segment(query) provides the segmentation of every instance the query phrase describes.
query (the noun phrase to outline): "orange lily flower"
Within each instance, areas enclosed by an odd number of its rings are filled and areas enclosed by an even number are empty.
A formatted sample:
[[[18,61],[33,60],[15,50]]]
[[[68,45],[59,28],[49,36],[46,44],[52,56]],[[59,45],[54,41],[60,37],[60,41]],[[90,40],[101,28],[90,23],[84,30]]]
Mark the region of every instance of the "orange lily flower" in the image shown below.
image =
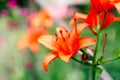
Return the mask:
[[[79,36],[82,31],[87,25],[86,23],[82,23],[78,25],[75,25],[75,26],[70,32],[67,30],[66,29],[64,26],[57,27],[56,30],[56,35],[49,35],[39,36],[41,37],[37,40],[46,47],[54,51],[51,52],[44,58],[43,63],[43,67],[46,72],[48,67],[48,66],[51,61],[57,58],[61,58],[63,61],[68,62],[69,62],[71,58],[75,56],[79,49],[92,45],[96,43],[96,40],[92,38],[88,37],[85,37],[79,38]]]
[[[100,27],[97,29],[104,29],[110,25],[112,23],[116,21],[120,21],[120,17],[115,17],[113,13],[109,12],[105,14],[104,12],[100,12],[99,14],[92,8],[91,8],[90,12],[87,16],[87,14],[79,13],[75,13],[73,18],[70,22],[70,26],[72,26],[74,23],[74,18],[78,19],[77,20],[77,21],[81,21],[85,22],[89,24],[89,26],[88,26],[93,33],[96,34],[97,34],[97,30],[96,32],[95,27],[97,28],[98,24]]]
[[[78,20],[76,21],[81,21],[85,22],[86,18],[87,20],[88,15],[87,14],[75,12],[73,15],[73,17],[70,22],[69,24],[71,27],[74,23],[74,19]]]
[[[97,33],[100,29],[104,29],[110,25],[112,23],[116,21],[120,21],[120,17],[115,17],[113,13],[109,11],[116,8],[119,13],[120,13],[120,0],[91,0],[92,8],[91,8],[89,13],[88,14],[88,15],[80,13],[76,13],[75,12],[74,17],[70,22],[70,26],[74,24],[74,18],[75,18],[80,21],[83,21],[89,24],[89,26],[88,26],[92,32],[96,35]]]
[[[41,11],[36,13],[32,13],[32,14],[27,17],[29,18],[27,18],[30,26],[35,27],[41,27],[41,26],[45,28],[46,29],[50,28],[52,26],[53,22],[53,20],[49,13],[45,10],[41,10]]]
[[[19,41],[17,45],[17,47],[20,51],[21,50],[25,48],[29,47],[32,52],[34,53],[38,52],[39,48],[39,44],[37,39],[42,35],[46,34],[47,32],[45,30],[36,28],[29,28],[27,32]]]
[[[39,11],[41,12],[30,14],[32,15],[29,15],[27,19],[28,19],[29,27],[28,31],[27,32],[20,40],[17,45],[17,48],[21,50],[22,49],[27,48],[25,47],[29,47],[32,52],[34,53],[38,52],[39,46],[38,40],[37,39],[42,35],[48,34],[47,33],[47,29],[51,27],[53,23],[52,17],[51,17],[47,11],[43,10]]]
[[[112,23],[116,21],[120,21],[120,17],[115,17],[113,13],[109,12],[105,13],[104,12],[100,12],[99,15],[96,11],[95,13],[95,10],[91,8],[90,12],[87,17],[86,21],[89,25],[90,29],[94,32],[96,32],[94,29],[94,27],[99,25],[100,27],[100,29],[104,29],[110,25]],[[98,27],[98,29],[99,29],[99,28]]]
[[[111,10],[116,8],[119,14],[120,14],[120,0],[91,0],[92,7],[96,10],[94,11],[100,12],[104,12],[102,11],[107,12]]]

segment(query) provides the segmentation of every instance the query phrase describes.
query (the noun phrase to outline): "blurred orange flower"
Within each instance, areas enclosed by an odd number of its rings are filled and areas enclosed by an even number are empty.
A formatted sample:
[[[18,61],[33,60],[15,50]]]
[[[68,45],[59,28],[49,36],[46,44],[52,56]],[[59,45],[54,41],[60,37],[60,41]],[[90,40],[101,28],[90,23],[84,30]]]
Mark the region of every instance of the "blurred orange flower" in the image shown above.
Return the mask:
[[[29,47],[32,52],[34,53],[38,52],[39,48],[38,38],[42,35],[43,35],[47,33],[45,30],[36,28],[29,28],[27,32],[19,41],[17,45],[17,47],[19,50]]]
[[[88,12],[88,16],[87,14],[77,13],[74,14],[74,18],[73,18],[70,22],[70,26],[74,24],[74,19],[75,18],[80,21],[83,21],[89,24],[89,27],[91,31],[95,34],[97,34],[97,31],[100,29],[104,29],[109,26],[109,25],[115,21],[120,21],[120,17],[115,17],[113,13],[109,11],[115,9],[115,7],[120,14],[120,0],[91,0],[92,7],[91,8],[89,14]]]
[[[100,12],[99,14],[96,12],[95,11],[93,8],[91,8],[90,13],[89,13],[87,18],[86,21],[89,25],[90,24],[89,26],[92,31],[95,32],[94,27],[99,25],[100,27],[97,29],[101,28],[99,29],[104,29],[110,25],[112,23],[116,21],[120,21],[120,17],[115,17],[113,13],[111,12],[103,13],[105,12]]]
[[[56,35],[49,35],[39,36],[41,37],[37,40],[46,47],[54,51],[52,52],[51,52],[44,58],[43,63],[43,67],[46,72],[47,70],[47,68],[50,62],[53,60],[57,58],[61,58],[63,61],[68,62],[70,61],[70,58],[75,56],[79,49],[86,47],[90,45],[92,45],[96,43],[96,40],[92,38],[89,37],[85,37],[79,38],[79,35],[87,25],[86,23],[82,23],[78,25],[75,25],[75,26],[70,32],[67,30],[66,29],[64,26],[57,27],[56,30]]]
[[[87,14],[79,13],[74,13],[74,17],[72,18],[70,22],[70,26],[72,26],[74,23],[74,19],[75,17],[77,21],[81,21],[85,22],[89,24],[89,26],[88,26],[93,33],[96,34],[97,32],[95,29],[95,27],[99,29],[104,29],[110,25],[112,23],[116,21],[120,21],[120,17],[115,17],[113,13],[111,12],[109,12],[105,14],[104,12],[100,12],[99,15],[92,7],[88,15]],[[99,24],[100,27],[98,27]]]
[[[40,12],[33,13],[29,15],[27,19],[29,23],[30,26],[35,27],[41,27],[41,26],[45,28],[46,29],[50,28],[52,26],[53,22],[53,20],[49,13],[45,10],[41,10]]]
[[[25,47],[29,47],[32,52],[34,53],[38,52],[39,47],[38,38],[42,35],[43,35],[47,34],[47,30],[52,26],[53,22],[52,18],[48,13],[47,11],[43,10],[39,11],[41,12],[30,14],[27,19],[28,19],[29,27],[27,32],[19,41],[17,45],[17,48],[21,50],[22,49],[27,48]]]

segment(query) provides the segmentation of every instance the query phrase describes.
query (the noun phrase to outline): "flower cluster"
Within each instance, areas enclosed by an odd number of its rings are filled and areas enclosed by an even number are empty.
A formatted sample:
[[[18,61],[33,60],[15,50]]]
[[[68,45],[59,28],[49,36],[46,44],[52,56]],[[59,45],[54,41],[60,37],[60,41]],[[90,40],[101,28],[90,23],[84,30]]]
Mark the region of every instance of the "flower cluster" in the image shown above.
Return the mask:
[[[53,24],[53,20],[49,13],[45,10],[41,10],[40,12],[31,14],[27,19],[29,24],[29,28],[27,32],[18,43],[18,49],[22,49],[28,47],[29,47],[31,51],[35,53],[38,52],[39,44],[42,44],[49,49],[53,51],[49,52],[45,58],[44,58],[42,66],[46,72],[48,68],[48,66],[54,59],[59,58],[65,62],[69,62],[71,58],[80,63],[84,63],[90,66],[92,66],[93,76],[95,76],[95,70],[97,67],[97,66],[102,64],[103,63],[102,60],[104,56],[104,50],[106,43],[106,39],[107,35],[106,33],[103,39],[103,44],[102,51],[103,49],[102,56],[101,55],[97,60],[96,56],[98,52],[97,53],[97,49],[99,45],[99,36],[100,32],[104,30],[106,28],[111,24],[116,21],[120,21],[120,17],[115,16],[113,10],[117,10],[117,11],[120,15],[120,0],[90,0],[90,1],[92,5],[88,14],[84,14],[82,13],[76,12],[73,14],[73,18],[70,20],[69,25],[72,27],[71,30],[67,30],[64,25],[56,27],[56,34],[54,35],[50,35],[47,31],[52,25]],[[88,27],[91,31],[94,35],[95,35],[96,39],[88,36],[83,36],[81,37],[80,35],[85,28],[87,28]],[[88,52],[87,54],[86,47],[92,46],[90,45],[94,45],[96,46],[94,50],[93,55],[90,55]],[[75,59],[75,57],[79,50],[80,51],[84,54],[81,55],[81,61]],[[92,58],[89,60],[93,61],[90,63],[88,59],[88,61],[86,60],[90,57]],[[79,24],[78,23],[77,25],[78,21],[82,21]],[[96,79],[91,79],[94,80]],[[85,63],[86,62],[88,63]]]
[[[48,48],[54,51],[52,52],[50,52],[45,58],[43,62],[43,66],[46,71],[47,69],[48,64],[54,59],[59,58],[61,58],[63,61],[68,62],[69,62],[71,58],[75,56],[77,53],[79,49],[86,47],[90,45],[92,45],[96,43],[96,40],[92,38],[88,37],[84,37],[80,38],[79,37],[80,34],[87,25],[88,24],[82,23],[78,25],[77,25],[70,31],[66,30],[64,26],[57,27],[56,30],[56,35],[49,35],[41,36],[38,40],[40,43],[44,45]]]
[[[96,35],[98,31],[104,29],[110,25],[112,23],[116,21],[120,21],[120,17],[115,17],[112,11],[112,10],[116,9],[118,12],[119,14],[120,12],[120,0],[99,0],[93,1],[95,0],[90,0],[92,5],[92,6],[89,13],[87,14],[79,13],[75,12],[77,13],[74,13],[74,18],[78,19],[77,20],[85,22],[89,24],[89,26],[88,26],[92,32]],[[73,18],[70,22],[70,24],[71,26],[74,22]]]
[[[53,22],[52,18],[51,17],[48,13],[47,11],[43,10],[41,10],[41,11],[37,13],[33,13],[29,15],[27,19],[28,19],[29,26],[27,32],[19,41],[17,45],[18,49],[20,49],[20,50],[25,48],[28,47],[32,50],[31,51],[35,53],[38,52],[39,46],[38,40],[37,39],[41,36],[47,34],[47,30],[52,26]]]

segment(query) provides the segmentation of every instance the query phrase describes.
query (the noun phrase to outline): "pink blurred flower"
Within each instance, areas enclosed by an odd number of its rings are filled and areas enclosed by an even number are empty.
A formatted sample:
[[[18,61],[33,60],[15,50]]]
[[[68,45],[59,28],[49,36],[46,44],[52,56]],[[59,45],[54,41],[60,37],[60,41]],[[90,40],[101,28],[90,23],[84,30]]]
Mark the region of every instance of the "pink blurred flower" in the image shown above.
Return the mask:
[[[7,7],[12,9],[16,7],[18,6],[16,5],[18,5],[16,0],[9,0],[7,3]]]
[[[1,36],[0,38],[0,45],[4,44],[5,41],[4,40]]]
[[[26,16],[29,12],[28,8],[21,8],[20,11],[20,13],[22,16]]]
[[[27,69],[32,69],[33,67],[33,63],[31,62],[26,62],[25,67]]]
[[[17,29],[19,26],[18,22],[10,21],[8,21],[8,27],[12,29]]]
[[[75,10],[74,8],[70,8],[67,6],[52,6],[48,8],[49,13],[54,17],[57,18],[62,19],[72,16],[72,15]]]
[[[6,10],[2,10],[0,13],[1,16],[7,16],[8,15],[8,11]]]

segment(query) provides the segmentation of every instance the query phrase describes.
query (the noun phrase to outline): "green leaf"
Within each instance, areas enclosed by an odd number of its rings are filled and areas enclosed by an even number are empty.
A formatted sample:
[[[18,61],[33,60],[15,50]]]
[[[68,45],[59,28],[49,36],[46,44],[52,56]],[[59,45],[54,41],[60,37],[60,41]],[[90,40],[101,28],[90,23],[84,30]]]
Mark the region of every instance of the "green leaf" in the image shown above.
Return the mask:
[[[96,73],[101,74],[102,74],[103,70],[101,68],[97,67],[95,69]]]

